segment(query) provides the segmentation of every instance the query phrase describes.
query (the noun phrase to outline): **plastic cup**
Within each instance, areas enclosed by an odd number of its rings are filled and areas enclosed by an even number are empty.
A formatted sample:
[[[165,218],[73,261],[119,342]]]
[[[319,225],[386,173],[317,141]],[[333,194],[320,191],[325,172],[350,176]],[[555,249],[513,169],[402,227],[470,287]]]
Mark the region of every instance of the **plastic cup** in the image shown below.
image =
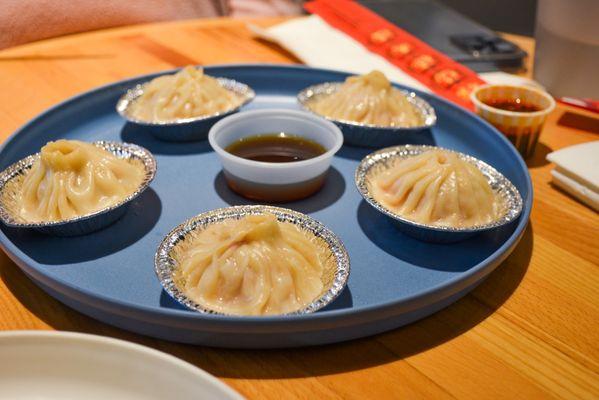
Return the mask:
[[[507,137],[526,160],[533,154],[545,121],[548,115],[555,107],[555,101],[548,93],[534,88],[523,86],[499,85],[483,85],[471,92],[471,99],[478,114],[493,125]],[[497,101],[514,101],[518,99],[525,104],[535,106],[539,110],[531,112],[510,111],[494,107],[488,104]]]
[[[320,117],[301,111],[285,109],[268,109],[242,112],[225,118],[214,125],[208,135],[209,142],[221,161],[225,178],[230,188],[245,197],[255,200],[271,202],[284,202],[296,200],[309,196],[320,189],[323,185],[333,157],[343,144],[343,135],[336,125]],[[251,160],[236,156],[225,150],[229,145],[245,137],[279,132],[302,137],[318,143],[326,149],[325,153],[313,158],[300,161],[276,163]]]

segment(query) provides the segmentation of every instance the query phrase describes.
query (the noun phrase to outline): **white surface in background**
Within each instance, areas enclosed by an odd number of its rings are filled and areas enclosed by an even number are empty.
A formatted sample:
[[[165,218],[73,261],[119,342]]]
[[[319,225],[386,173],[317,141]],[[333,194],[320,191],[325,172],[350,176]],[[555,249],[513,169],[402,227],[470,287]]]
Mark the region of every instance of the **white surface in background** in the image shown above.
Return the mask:
[[[597,141],[571,146],[565,148],[551,153],[547,155],[547,160],[556,164],[556,169],[552,171],[553,183],[595,210],[599,212],[599,140]]]
[[[142,400],[175,399],[179,400],[194,399],[210,399],[239,400],[243,398],[216,378],[190,364],[162,352],[132,343],[100,336],[63,332],[17,331],[0,333],[0,400],[7,400],[81,400],[112,399]]]

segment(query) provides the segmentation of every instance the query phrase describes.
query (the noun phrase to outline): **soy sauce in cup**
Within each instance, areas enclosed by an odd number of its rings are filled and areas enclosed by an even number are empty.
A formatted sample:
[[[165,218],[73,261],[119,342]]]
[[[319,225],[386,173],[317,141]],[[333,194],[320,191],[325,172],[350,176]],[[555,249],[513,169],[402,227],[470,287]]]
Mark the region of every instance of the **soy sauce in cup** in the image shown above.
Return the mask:
[[[236,156],[255,161],[278,163],[299,161],[306,160],[316,157],[326,152],[326,149],[320,144],[309,139],[281,132],[279,133],[266,133],[242,138],[236,141],[225,148],[226,151]]]

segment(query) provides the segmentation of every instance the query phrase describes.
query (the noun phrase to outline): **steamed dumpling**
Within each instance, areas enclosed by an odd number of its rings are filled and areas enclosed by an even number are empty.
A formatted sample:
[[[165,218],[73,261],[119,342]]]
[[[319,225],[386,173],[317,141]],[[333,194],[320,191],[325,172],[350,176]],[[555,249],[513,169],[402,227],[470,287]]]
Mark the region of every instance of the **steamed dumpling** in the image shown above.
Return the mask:
[[[43,222],[64,220],[92,213],[113,205],[130,195],[140,186],[145,174],[143,164],[118,158],[108,151],[89,143],[73,140],[60,140],[46,144],[41,150],[41,154],[23,179],[20,197],[20,214],[27,222]]]
[[[291,223],[279,222],[273,214],[247,216],[241,219],[219,222],[201,231],[175,248],[174,258],[180,264],[174,279],[186,296],[204,307],[221,313],[239,315],[260,315],[289,313],[303,308],[319,296],[323,289],[322,277],[326,252],[314,239]]]
[[[398,160],[388,168],[375,174],[372,178],[370,184],[373,197],[380,203],[395,213],[408,219],[419,223],[453,227],[468,227],[490,223],[497,219],[501,212],[501,204],[485,177],[476,166],[462,159],[455,153],[443,150],[431,150],[416,156]]]
[[[130,105],[129,114],[139,120],[153,122],[170,121],[180,119],[184,119],[228,111],[240,105],[243,100],[239,95],[221,86],[217,79],[204,74],[201,68],[188,66],[175,74],[157,77],[145,85],[143,93]]]
[[[337,91],[331,94],[319,96],[307,104],[308,108],[319,114],[336,120],[356,122],[371,125],[391,127],[411,127],[423,125],[423,118],[417,110],[398,89],[394,88],[384,74],[375,70],[365,75],[348,77]]]

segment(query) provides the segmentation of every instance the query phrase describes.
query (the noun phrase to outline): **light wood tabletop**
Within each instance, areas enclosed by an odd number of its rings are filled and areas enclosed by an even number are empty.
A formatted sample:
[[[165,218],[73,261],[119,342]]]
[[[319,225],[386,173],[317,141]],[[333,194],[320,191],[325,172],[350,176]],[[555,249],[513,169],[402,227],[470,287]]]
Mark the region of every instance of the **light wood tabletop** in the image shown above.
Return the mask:
[[[368,338],[339,344],[300,349],[259,351],[217,349],[171,343],[133,334],[96,321],[66,307],[36,287],[4,253],[0,251],[0,329],[66,330],[104,335],[144,344],[180,357],[219,377],[249,399],[386,398],[534,399],[545,398],[598,399],[599,393],[599,215],[550,185],[550,165],[544,159],[548,152],[570,145],[599,139],[597,128],[599,121],[591,114],[560,106],[550,115],[535,156],[528,164],[534,187],[534,203],[531,220],[522,240],[511,256],[476,289],[453,305],[425,319],[400,329]],[[136,26],[69,36],[0,51],[0,137],[3,141],[17,128],[48,107],[69,97],[97,86],[132,76],[190,64],[212,64],[245,62],[298,63],[297,59],[277,46],[254,39],[241,20],[217,19]],[[533,40],[510,36],[529,52],[533,50]],[[270,19],[254,21],[265,26],[281,20]]]

